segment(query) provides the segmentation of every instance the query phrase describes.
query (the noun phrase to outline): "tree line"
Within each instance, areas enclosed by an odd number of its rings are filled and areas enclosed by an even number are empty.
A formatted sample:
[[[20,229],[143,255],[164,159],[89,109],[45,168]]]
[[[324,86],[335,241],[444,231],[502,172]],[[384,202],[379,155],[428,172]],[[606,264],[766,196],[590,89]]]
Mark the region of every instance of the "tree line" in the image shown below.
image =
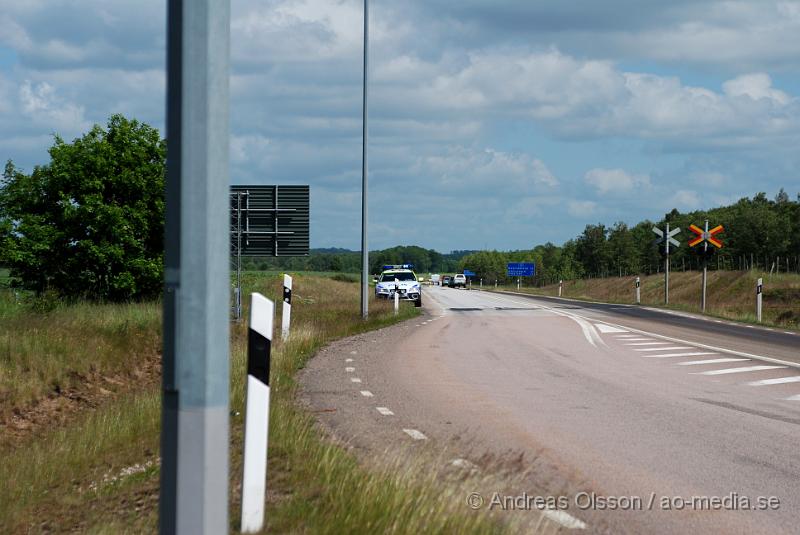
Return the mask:
[[[782,188],[772,200],[763,191],[750,198],[743,198],[731,205],[683,213],[674,209],[657,221],[645,220],[631,227],[621,221],[609,227],[602,223],[587,225],[581,234],[559,246],[549,243],[518,251],[481,251],[462,257],[458,269],[470,269],[486,281],[507,283],[511,280],[505,275],[507,262],[527,261],[536,263],[537,274],[532,283],[541,285],[572,279],[656,273],[664,269],[664,252],[654,245],[655,235],[652,230],[655,225],[663,230],[667,224],[682,231],[676,237],[681,243],[681,247],[670,249],[670,269],[684,270],[701,269],[704,259],[699,253],[700,246],[691,249],[686,243],[695,235],[689,231],[689,225],[694,224],[702,229],[707,219],[711,227],[721,224],[725,229],[719,236],[724,247],[705,259],[709,268],[734,270],[757,269],[781,272],[800,272],[800,193],[794,201]]]
[[[154,127],[114,114],[104,127],[96,125],[87,133],[69,143],[57,136],[49,150],[50,161],[26,173],[7,160],[0,185],[0,266],[8,268],[12,285],[41,294],[50,290],[61,297],[116,301],[147,299],[159,296],[163,286],[166,144]],[[771,200],[763,192],[728,206],[686,213],[673,210],[657,221],[645,220],[630,228],[625,222],[589,224],[580,235],[559,246],[548,242],[523,251],[455,251],[444,253],[414,245],[399,246],[370,252],[370,272],[377,275],[384,264],[412,263],[418,273],[452,273],[469,269],[487,281],[509,282],[505,271],[507,262],[535,261],[538,270],[533,284],[548,284],[558,280],[654,273],[663,269],[663,259],[654,245],[652,227],[680,227],[682,245],[670,255],[672,269],[699,269],[702,260],[687,247],[689,223],[701,226],[707,218],[713,226],[724,224],[724,248],[709,260],[711,269],[758,269],[800,272],[800,195],[793,201],[783,189]],[[341,249],[315,249],[307,257],[245,258],[244,269],[266,269],[359,272],[361,268],[360,252]]]

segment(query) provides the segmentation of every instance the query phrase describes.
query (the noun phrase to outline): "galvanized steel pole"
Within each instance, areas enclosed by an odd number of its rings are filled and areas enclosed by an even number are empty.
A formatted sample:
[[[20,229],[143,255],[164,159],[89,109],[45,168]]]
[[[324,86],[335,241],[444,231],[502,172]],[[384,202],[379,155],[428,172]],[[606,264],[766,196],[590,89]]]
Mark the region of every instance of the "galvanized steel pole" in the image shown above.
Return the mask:
[[[224,0],[172,0],[168,3],[167,104],[167,152],[162,426],[161,449],[162,454],[159,531],[163,534],[214,534],[228,532],[229,348],[230,248],[229,181],[229,63],[230,3]]]
[[[369,282],[369,259],[367,237],[368,211],[367,180],[368,107],[368,0],[364,0],[363,25],[364,32],[363,43],[363,87],[362,92],[363,96],[362,107],[362,237],[361,241],[362,261],[361,302],[361,313],[363,318],[368,318]]]

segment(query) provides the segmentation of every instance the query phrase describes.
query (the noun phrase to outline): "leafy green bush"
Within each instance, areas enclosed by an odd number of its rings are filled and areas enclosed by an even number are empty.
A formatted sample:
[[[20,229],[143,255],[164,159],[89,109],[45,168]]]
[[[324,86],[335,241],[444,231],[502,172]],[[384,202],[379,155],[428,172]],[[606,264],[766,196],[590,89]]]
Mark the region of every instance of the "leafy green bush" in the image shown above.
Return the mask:
[[[164,185],[166,145],[155,128],[115,114],[109,119],[106,130],[96,124],[85,136],[67,144],[58,135],[49,151],[51,163],[35,167],[30,175],[24,174],[9,160],[5,167],[0,195],[0,264],[8,266],[15,285],[41,293],[52,290],[63,296],[115,301],[149,298],[160,294],[163,273]]]

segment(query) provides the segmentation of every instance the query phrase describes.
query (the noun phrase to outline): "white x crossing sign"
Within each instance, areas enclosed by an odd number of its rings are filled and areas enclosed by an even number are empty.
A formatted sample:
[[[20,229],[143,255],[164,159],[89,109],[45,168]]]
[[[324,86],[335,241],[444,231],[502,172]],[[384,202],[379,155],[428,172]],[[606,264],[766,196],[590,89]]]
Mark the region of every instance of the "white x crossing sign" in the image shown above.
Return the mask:
[[[669,229],[669,224],[666,228],[666,233],[657,227],[653,226],[652,230],[658,237],[655,241],[656,244],[660,244],[666,241],[676,247],[680,247],[680,242],[672,237],[680,232],[680,228]]]

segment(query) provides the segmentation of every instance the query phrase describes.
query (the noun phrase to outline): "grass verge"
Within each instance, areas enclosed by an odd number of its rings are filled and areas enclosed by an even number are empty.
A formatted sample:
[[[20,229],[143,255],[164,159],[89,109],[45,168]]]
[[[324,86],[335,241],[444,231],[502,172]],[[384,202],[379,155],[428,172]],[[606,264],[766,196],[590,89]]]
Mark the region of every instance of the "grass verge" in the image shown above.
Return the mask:
[[[333,339],[381,327],[418,314],[412,306],[403,306],[400,316],[394,317],[389,303],[372,302],[370,319],[365,322],[359,317],[359,287],[353,283],[311,276],[297,276],[294,282],[293,332],[287,344],[277,341],[273,348],[271,417],[267,530],[273,532],[353,533],[364,532],[414,533],[422,532],[494,533],[505,528],[491,515],[470,513],[450,485],[418,463],[369,466],[359,464],[349,451],[323,438],[312,417],[297,405],[295,374],[321,345]],[[144,385],[142,389],[126,392],[68,422],[0,448],[0,533],[79,531],[93,533],[139,533],[156,531],[159,468],[157,456],[160,420],[160,392],[157,386]],[[231,326],[231,531],[237,531],[241,468],[241,448],[244,395],[246,324]],[[280,299],[281,279],[247,273],[244,282],[245,291],[259,291],[275,300]]]

